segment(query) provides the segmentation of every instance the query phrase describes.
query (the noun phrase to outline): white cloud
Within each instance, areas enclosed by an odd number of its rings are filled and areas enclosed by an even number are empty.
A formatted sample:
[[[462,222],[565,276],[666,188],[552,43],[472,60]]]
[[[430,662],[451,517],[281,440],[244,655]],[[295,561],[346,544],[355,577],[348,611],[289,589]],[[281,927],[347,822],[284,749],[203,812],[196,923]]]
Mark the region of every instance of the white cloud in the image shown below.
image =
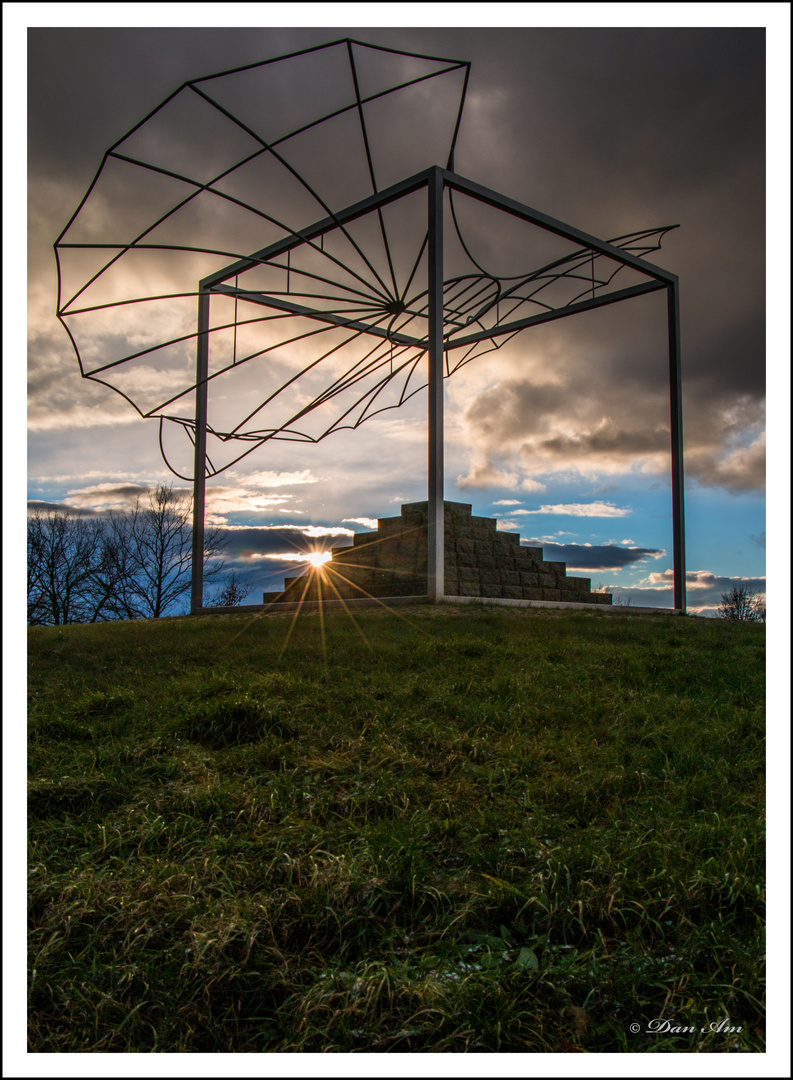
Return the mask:
[[[501,506],[516,505],[520,505],[520,501],[511,499],[503,499],[497,500],[492,505]]]
[[[83,429],[111,425],[129,424],[140,421],[140,416],[119,398],[119,407],[115,409],[106,404],[92,406],[77,404],[71,404],[66,408],[54,410],[48,403],[39,401],[31,404],[28,413],[28,429],[32,432],[54,431],[69,428]]]
[[[313,538],[328,536],[355,536],[354,531],[343,527],[311,526],[293,526],[303,532],[307,536]]]
[[[760,432],[747,443],[714,448],[692,448],[686,455],[686,475],[710,486],[722,486],[733,491],[761,491],[765,489],[766,437],[765,432]]]
[[[285,562],[308,562],[315,565],[319,562],[329,561],[331,557],[330,553],[310,552],[282,552],[280,553],[248,553],[242,556],[243,561],[249,562],[253,562],[264,559]]]
[[[500,469],[486,460],[479,459],[472,462],[468,475],[458,475],[456,482],[458,487],[462,490],[469,488],[479,489],[496,488],[503,488],[509,490],[521,490],[529,492],[542,492],[546,490],[546,484],[531,478],[524,477],[518,472]],[[500,501],[493,505],[507,505],[510,501]],[[511,501],[517,503],[518,499]]]
[[[360,524],[371,530],[377,529],[378,525],[377,519],[366,517],[355,517],[353,518],[343,518],[342,521]]]
[[[623,517],[633,512],[628,508],[622,508],[607,502],[595,502],[593,503],[577,503],[544,505],[536,510],[530,510],[522,509],[508,512],[512,515],[532,515],[541,514],[566,515],[580,517]]]
[[[315,538],[326,536],[355,536],[354,530],[339,526],[322,526],[291,524],[284,525],[238,526],[242,529],[253,532],[257,530],[264,531],[282,531],[286,529],[295,532],[299,532],[308,537]]]
[[[127,483],[140,483],[144,485],[152,481],[151,473],[136,473],[131,470],[127,471],[99,470],[93,469],[79,473],[30,476],[31,483],[42,485],[69,484],[79,480],[83,481],[100,478],[107,482],[120,481]],[[171,482],[174,476],[163,469],[162,478],[165,482]]]
[[[207,507],[209,512],[219,514],[242,513],[263,513],[273,511],[276,507],[281,514],[280,507],[291,499],[292,495],[279,495],[267,494],[241,487],[216,487],[207,489]]]
[[[240,482],[246,486],[261,487],[277,487],[319,483],[319,478],[313,475],[309,468],[298,472],[258,471],[248,474],[241,474],[236,470],[228,470],[227,475],[235,478],[239,477]]]

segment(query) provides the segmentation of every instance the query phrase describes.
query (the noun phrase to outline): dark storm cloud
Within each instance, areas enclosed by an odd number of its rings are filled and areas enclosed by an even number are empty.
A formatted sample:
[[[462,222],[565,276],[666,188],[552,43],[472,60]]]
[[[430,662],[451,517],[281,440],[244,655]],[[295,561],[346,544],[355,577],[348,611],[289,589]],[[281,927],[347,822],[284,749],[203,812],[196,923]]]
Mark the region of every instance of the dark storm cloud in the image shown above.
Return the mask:
[[[236,571],[242,581],[252,589],[249,603],[258,602],[256,595],[257,590],[280,591],[286,576],[297,576],[307,571],[305,557],[308,553],[329,551],[334,547],[346,546],[351,538],[346,535],[311,535],[306,531],[284,525],[264,528],[259,527],[227,529],[218,529],[218,538],[222,546],[223,558],[227,569]]]
[[[102,483],[68,491],[64,501],[57,503],[34,501],[28,501],[28,511],[43,508],[80,515],[106,516],[114,512],[132,509],[139,503],[143,508],[149,506],[149,496],[154,494],[157,484],[147,484],[130,483]],[[191,489],[171,486],[171,491],[177,502],[184,504],[189,502],[192,496]]]
[[[27,505],[27,509],[28,515],[40,513],[45,514],[53,513],[58,514],[68,514],[74,517],[94,517],[101,516],[99,511],[93,509],[76,506],[72,504],[64,502],[51,502],[39,500],[28,500]]]
[[[604,545],[554,544],[537,539],[529,539],[521,542],[526,546],[542,546],[544,560],[565,562],[569,571],[585,570],[590,571],[618,571],[649,559],[657,559],[665,554],[663,550],[634,547],[628,547],[608,544]]]
[[[231,529],[219,528],[218,533],[224,544],[224,556],[231,561],[250,564],[267,555],[292,552],[296,555],[315,550],[323,551],[344,544],[347,531],[341,536],[308,537],[306,531],[287,525],[264,528],[256,526]]]
[[[681,223],[650,258],[680,275],[687,477],[734,491],[760,490],[763,481],[762,402],[764,387],[764,30],[705,28],[436,29],[50,28],[30,31],[30,117],[31,213],[37,241],[30,253],[31,268],[51,278],[51,252],[42,240],[64,226],[63,206],[75,207],[107,148],[184,80],[345,36],[421,52],[474,61],[454,166],[460,173],[606,239],[642,227]],[[523,334],[516,347],[531,353],[549,349],[544,377],[496,375],[494,391],[471,403],[466,419],[474,457],[470,476],[489,476],[488,465],[502,455],[521,455],[524,468],[566,468],[573,459],[616,472],[642,456],[659,473],[668,454],[664,310],[655,296]],[[65,358],[68,347],[57,324],[44,332],[33,360],[33,393],[58,404],[48,415],[70,422],[71,413],[58,394],[51,352]],[[468,238],[483,251],[495,255],[508,234],[472,224]],[[305,82],[292,88],[297,104],[311,89]],[[73,423],[86,424],[86,413],[77,410]]]

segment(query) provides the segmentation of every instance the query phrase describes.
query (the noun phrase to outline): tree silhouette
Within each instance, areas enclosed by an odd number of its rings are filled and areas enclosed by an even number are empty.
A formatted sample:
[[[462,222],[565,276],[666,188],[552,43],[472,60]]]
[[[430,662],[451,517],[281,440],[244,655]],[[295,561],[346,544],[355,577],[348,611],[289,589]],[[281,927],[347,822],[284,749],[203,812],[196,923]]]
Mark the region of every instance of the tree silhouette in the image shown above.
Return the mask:
[[[192,500],[182,498],[170,485],[158,484],[145,502],[138,498],[133,509],[106,517],[79,518],[69,511],[35,512],[28,517],[28,623],[40,625],[156,617],[175,611],[191,585]],[[219,529],[205,533],[205,580],[217,582],[223,571]],[[232,575],[232,604],[239,603],[246,593],[240,582]]]
[[[744,586],[735,586],[730,590],[722,595],[722,601],[717,611],[719,617],[728,621],[766,622],[766,610],[765,595],[750,587]]]

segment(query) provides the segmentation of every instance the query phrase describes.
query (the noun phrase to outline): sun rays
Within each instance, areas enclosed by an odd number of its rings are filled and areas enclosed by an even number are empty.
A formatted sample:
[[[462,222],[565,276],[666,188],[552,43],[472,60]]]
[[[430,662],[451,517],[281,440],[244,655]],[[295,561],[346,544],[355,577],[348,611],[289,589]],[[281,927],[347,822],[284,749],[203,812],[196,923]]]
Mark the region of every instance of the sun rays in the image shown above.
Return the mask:
[[[365,565],[348,561],[333,565],[333,552],[317,548],[312,548],[269,556],[307,567],[307,572],[301,573],[289,587],[292,597],[284,601],[284,594],[264,605],[263,610],[255,612],[252,616],[231,640],[234,641],[264,616],[291,615],[276,663],[281,664],[287,652],[300,615],[316,615],[319,620],[321,661],[326,679],[329,678],[326,612],[329,607],[342,610],[367,649],[372,651],[374,647],[350,608],[363,601],[379,607],[397,619],[407,623],[421,635],[432,636],[413,619],[399,611],[391,602],[394,598],[375,596],[342,571],[341,566],[346,570],[366,569]],[[389,569],[395,579],[405,576],[406,570]],[[424,596],[416,596],[415,603],[422,603]],[[349,594],[353,589],[357,595],[352,599]]]

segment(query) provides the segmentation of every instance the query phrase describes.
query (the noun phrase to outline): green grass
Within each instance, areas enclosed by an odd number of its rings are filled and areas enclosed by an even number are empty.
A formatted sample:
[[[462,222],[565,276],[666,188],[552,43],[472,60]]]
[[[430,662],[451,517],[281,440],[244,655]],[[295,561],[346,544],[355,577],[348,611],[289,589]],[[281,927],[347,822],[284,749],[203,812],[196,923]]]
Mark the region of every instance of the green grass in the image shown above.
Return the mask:
[[[29,630],[30,1050],[34,1052],[763,1052],[763,909],[764,627],[662,616],[483,608],[403,608],[300,616],[223,616]],[[686,1034],[632,1035],[628,1025],[662,1017],[698,1030]],[[699,1029],[728,1017],[738,1032],[701,1034]]]

